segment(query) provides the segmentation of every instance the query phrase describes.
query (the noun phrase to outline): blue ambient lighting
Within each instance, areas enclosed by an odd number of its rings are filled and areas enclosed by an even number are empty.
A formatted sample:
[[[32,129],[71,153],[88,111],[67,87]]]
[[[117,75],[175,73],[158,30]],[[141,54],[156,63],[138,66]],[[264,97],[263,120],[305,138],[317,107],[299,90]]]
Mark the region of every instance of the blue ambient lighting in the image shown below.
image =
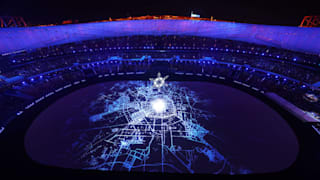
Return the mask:
[[[206,136],[215,136],[213,132],[202,127],[198,121],[202,119],[214,118],[216,116],[200,109],[197,104],[204,101],[199,99],[196,93],[174,82],[166,83],[164,81],[168,76],[162,78],[159,72],[157,78],[153,78],[151,82],[136,81],[127,83],[123,82],[116,83],[111,89],[111,93],[102,93],[96,102],[91,103],[93,107],[102,100],[105,108],[103,112],[94,114],[89,118],[92,123],[104,123],[107,125],[90,141],[80,139],[74,143],[78,147],[82,147],[78,151],[79,158],[85,169],[93,169],[105,171],[120,170],[132,171],[140,168],[147,169],[152,169],[157,172],[164,172],[169,168],[176,172],[181,172],[196,173],[195,166],[195,158],[204,158],[208,163],[212,164],[212,173],[217,174],[221,173],[232,174],[236,172],[242,174],[252,172],[245,168],[237,169],[219,151],[216,145],[206,140]],[[80,137],[86,137],[85,133],[90,132],[90,129],[84,132]]]

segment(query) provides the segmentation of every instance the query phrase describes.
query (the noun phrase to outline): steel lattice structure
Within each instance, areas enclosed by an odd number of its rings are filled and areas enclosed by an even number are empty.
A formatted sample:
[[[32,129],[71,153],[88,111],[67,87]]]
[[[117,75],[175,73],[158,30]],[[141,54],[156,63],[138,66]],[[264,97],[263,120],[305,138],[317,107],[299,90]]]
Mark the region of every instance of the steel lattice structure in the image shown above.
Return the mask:
[[[320,27],[320,16],[305,16],[302,21],[300,25],[298,26],[301,27]]]
[[[27,24],[23,18],[18,16],[0,16],[0,26],[1,28],[18,27],[27,27]]]

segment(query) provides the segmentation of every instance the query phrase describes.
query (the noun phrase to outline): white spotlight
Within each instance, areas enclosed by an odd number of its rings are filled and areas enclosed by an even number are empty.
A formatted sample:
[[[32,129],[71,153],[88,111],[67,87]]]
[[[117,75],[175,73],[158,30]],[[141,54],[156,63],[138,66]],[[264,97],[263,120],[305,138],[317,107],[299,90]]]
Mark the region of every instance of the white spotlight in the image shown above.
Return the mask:
[[[166,102],[162,99],[158,98],[160,99],[156,99],[152,101],[151,100],[151,105],[155,112],[157,113],[161,113],[165,111],[166,109]]]

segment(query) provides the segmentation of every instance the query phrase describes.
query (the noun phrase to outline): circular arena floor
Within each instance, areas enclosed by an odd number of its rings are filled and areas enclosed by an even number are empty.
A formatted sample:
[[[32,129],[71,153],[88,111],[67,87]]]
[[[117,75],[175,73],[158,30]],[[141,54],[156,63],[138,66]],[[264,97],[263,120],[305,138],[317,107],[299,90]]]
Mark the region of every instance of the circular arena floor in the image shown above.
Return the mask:
[[[299,146],[296,136],[285,120],[273,109],[254,97],[242,91],[226,86],[213,83],[201,82],[166,82],[167,85],[159,89],[153,87],[151,82],[143,81],[117,81],[97,84],[78,90],[60,99],[43,111],[31,125],[25,137],[25,149],[30,158],[41,164],[66,168],[87,169],[106,171],[135,171],[181,173],[230,174],[240,174],[278,172],[287,168],[295,161],[299,150]],[[160,98],[161,103],[161,111],[154,110],[151,102],[158,102]]]

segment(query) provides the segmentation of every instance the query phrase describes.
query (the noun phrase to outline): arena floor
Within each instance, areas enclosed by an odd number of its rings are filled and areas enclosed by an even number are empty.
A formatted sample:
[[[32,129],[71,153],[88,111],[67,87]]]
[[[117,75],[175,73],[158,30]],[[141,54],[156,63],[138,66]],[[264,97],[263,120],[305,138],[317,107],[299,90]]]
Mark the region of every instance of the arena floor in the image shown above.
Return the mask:
[[[174,172],[172,173],[237,174],[277,172],[285,169],[292,165],[298,155],[299,145],[296,136],[285,120],[273,109],[254,97],[244,92],[228,86],[206,82],[182,82],[168,81],[166,86],[158,90],[152,86],[149,81],[115,81],[92,85],[76,91],[60,99],[46,109],[34,120],[25,137],[25,148],[29,157],[40,164],[58,167],[107,171]],[[163,108],[160,103],[160,110],[155,108],[154,103],[160,100],[165,102]]]

